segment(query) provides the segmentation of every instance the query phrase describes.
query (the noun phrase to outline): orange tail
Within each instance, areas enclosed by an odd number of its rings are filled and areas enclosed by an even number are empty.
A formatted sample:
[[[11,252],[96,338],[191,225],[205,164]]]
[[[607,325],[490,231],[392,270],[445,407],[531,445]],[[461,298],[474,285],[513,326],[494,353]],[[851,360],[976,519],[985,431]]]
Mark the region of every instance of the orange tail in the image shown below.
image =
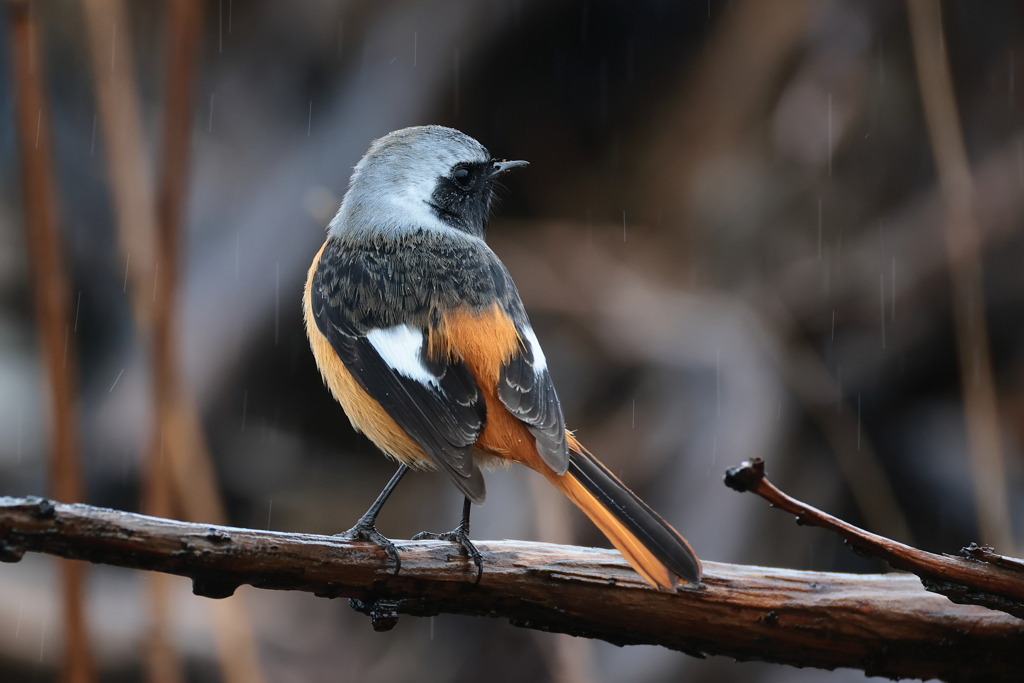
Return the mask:
[[[662,518],[627,488],[619,480],[570,436],[570,465],[564,477],[550,473],[548,478],[577,506],[588,516],[633,567],[651,584],[664,589],[674,590],[680,582],[699,584],[701,576],[701,564],[687,541]]]

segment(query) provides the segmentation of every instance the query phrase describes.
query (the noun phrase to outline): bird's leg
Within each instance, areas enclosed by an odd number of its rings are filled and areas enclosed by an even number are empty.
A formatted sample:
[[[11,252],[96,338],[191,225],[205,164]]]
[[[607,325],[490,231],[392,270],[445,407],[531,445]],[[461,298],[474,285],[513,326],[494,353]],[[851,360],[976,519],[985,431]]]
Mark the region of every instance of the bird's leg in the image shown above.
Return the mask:
[[[394,576],[398,576],[401,566],[401,561],[396,547],[392,541],[379,533],[375,526],[375,521],[381,509],[396,486],[409,469],[408,465],[402,464],[371,506],[359,519],[351,529],[335,535],[348,540],[363,540],[370,541],[383,548],[389,559],[393,560],[395,564]]]
[[[469,538],[471,501],[467,496],[464,502],[463,512],[460,524],[453,531],[442,533],[421,532],[413,536],[413,540],[423,540],[427,539],[448,541],[454,543],[459,544],[466,553],[473,561],[477,568],[477,576],[476,583],[479,583],[482,576],[482,555]]]

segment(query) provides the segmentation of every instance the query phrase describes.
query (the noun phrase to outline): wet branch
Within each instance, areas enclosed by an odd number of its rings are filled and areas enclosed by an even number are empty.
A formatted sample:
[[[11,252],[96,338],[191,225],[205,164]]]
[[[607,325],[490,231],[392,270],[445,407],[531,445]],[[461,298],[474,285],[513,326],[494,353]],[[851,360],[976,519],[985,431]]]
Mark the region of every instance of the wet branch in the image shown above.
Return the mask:
[[[924,591],[916,578],[906,575],[852,575],[760,568],[705,562],[705,585],[673,594],[652,590],[614,551],[526,542],[476,542],[484,557],[483,579],[475,586],[476,570],[449,543],[397,541],[402,557],[402,573],[395,577],[383,551],[375,545],[322,536],[250,530],[179,522],[89,506],[56,504],[42,499],[0,498],[0,560],[17,561],[28,551],[190,577],[196,594],[217,598],[228,597],[242,584],[268,589],[308,591],[323,597],[346,597],[382,631],[392,627],[400,614],[423,616],[445,613],[502,617],[519,626],[602,639],[617,644],[656,644],[700,656],[712,654],[821,668],[854,667],[875,675],[966,680],[1009,680],[1024,667],[1024,621],[982,607],[954,605],[944,597]]]
[[[727,471],[725,484],[739,491],[750,491],[768,500],[773,506],[795,515],[799,524],[821,527],[840,535],[858,554],[883,559],[894,568],[917,574],[926,589],[943,595],[957,603],[979,605],[1024,618],[1024,561],[999,555],[987,547],[972,545],[962,551],[966,558],[930,553],[863,530],[793,498],[779,490],[766,478],[764,464],[759,457]]]

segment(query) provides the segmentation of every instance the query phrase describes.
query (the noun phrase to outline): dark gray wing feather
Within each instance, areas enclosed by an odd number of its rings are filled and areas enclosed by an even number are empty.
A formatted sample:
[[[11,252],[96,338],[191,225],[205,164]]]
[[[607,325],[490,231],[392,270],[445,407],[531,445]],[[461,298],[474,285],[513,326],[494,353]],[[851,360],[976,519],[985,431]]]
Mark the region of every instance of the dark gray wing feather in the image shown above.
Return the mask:
[[[484,479],[472,456],[472,447],[486,423],[486,405],[475,380],[465,363],[460,360],[439,361],[422,357],[424,367],[437,379],[437,389],[399,374],[386,363],[364,334],[336,307],[329,305],[318,282],[314,280],[311,294],[314,317],[318,328],[329,341],[343,363],[363,389],[382,406],[387,413],[449,477],[464,494],[478,505],[486,498]]]
[[[534,355],[528,343],[521,341],[517,351],[501,370],[497,391],[499,399],[514,416],[526,423],[530,431],[534,435],[538,452],[546,464],[561,476],[568,470],[569,456],[566,439],[564,418],[550,374],[546,368],[537,372]],[[519,337],[523,338],[521,327]]]

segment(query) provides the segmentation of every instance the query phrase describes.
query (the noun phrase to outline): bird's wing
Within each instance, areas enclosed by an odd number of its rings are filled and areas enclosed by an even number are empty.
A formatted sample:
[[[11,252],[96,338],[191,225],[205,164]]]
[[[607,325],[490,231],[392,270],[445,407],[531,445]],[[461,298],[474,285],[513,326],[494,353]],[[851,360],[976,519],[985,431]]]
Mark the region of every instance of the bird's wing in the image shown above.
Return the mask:
[[[524,315],[523,321],[516,325],[520,340],[518,347],[501,369],[497,391],[499,399],[513,415],[525,423],[535,438],[538,453],[547,465],[560,475],[565,473],[569,465],[569,457],[563,413],[547,366],[546,359],[535,334]]]
[[[375,326],[372,320],[354,320],[349,308],[339,302],[337,263],[331,264],[329,255],[325,252],[310,287],[311,305],[316,326],[328,340],[342,362],[359,384],[453,481],[473,502],[481,503],[486,495],[483,477],[472,456],[472,448],[484,426],[486,418],[486,404],[475,380],[464,361],[451,358],[439,360],[430,356],[426,329],[407,323]]]

